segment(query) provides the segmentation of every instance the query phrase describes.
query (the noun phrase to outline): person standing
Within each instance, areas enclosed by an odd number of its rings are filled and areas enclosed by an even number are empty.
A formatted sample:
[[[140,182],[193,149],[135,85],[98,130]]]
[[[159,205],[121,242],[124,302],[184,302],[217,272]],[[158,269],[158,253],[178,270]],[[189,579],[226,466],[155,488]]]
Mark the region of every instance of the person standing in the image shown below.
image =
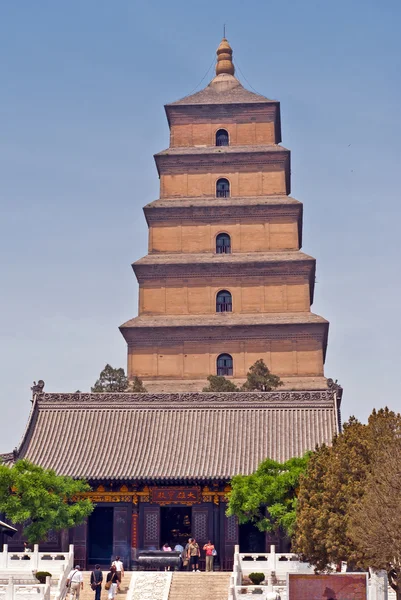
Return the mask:
[[[188,538],[188,541],[185,547],[182,557],[183,564],[183,568],[187,570],[188,572],[190,569],[189,549],[189,547],[193,540],[193,538]]]
[[[213,571],[213,567],[214,555],[215,548],[209,539],[209,541],[203,546],[203,550],[205,550],[206,554],[206,572],[210,572]]]
[[[76,598],[76,600],[79,600],[80,592],[83,588],[83,575],[78,564],[75,569],[71,570],[68,576],[67,581],[67,586],[70,590],[70,595],[71,599]]]
[[[90,581],[92,589],[95,591],[95,600],[100,600],[101,596],[101,586],[103,579],[103,575],[99,564],[95,564],[95,569],[96,570],[92,571]]]
[[[162,548],[163,551],[166,552],[172,552],[172,548],[170,547],[168,543],[165,543]],[[165,566],[165,571],[170,571],[170,565],[166,565],[168,566]]]
[[[122,579],[124,576],[124,570],[123,563],[121,560],[120,556],[116,556],[116,558],[113,562],[112,564],[116,569],[117,576],[118,580],[117,585],[118,590],[120,590],[121,583]]]
[[[106,589],[108,589],[108,600],[113,600],[115,597],[117,590],[118,582],[118,578],[117,574],[116,567],[115,565],[112,565],[108,574],[107,573],[106,582]]]
[[[194,537],[189,545],[188,552],[188,553],[190,564],[193,573],[194,572],[200,572],[199,567],[199,559],[200,553],[199,546],[196,541]]]

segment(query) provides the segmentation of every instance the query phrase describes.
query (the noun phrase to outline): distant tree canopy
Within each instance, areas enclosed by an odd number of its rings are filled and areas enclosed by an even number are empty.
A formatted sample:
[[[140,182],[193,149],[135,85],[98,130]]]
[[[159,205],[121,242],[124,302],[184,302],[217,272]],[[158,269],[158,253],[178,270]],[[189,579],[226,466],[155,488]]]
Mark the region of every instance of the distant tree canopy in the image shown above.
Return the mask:
[[[135,376],[133,380],[130,383],[130,391],[137,393],[145,393],[148,391],[147,390],[144,386],[142,381],[139,377]]]
[[[51,530],[55,531],[73,527],[83,522],[90,515],[94,508],[92,502],[88,498],[75,499],[79,495],[90,490],[90,486],[83,480],[75,480],[69,477],[59,476],[53,471],[35,465],[24,459],[17,461],[12,467],[0,463],[0,513],[3,513],[8,520],[15,524],[24,523],[23,535],[31,543],[38,543],[46,539],[47,533]]]
[[[259,391],[266,392],[271,391],[276,388],[283,385],[283,383],[277,375],[272,374],[267,366],[262,359],[259,359],[251,366],[247,374],[247,381],[242,385],[242,390],[247,391]]]
[[[235,392],[239,391],[237,386],[232,382],[223,376],[213,375],[208,375],[207,379],[209,383],[209,386],[203,388],[202,392]]]
[[[106,365],[100,374],[99,378],[91,389],[92,393],[111,392],[123,392],[128,391],[129,385],[128,379],[123,368],[114,368],[107,364]]]
[[[341,434],[335,437],[331,447],[322,446],[312,454],[305,473],[300,480],[295,531],[293,539],[293,549],[320,571],[330,570],[330,566],[346,561],[350,569],[371,567],[387,569],[391,584],[401,598],[401,576],[401,416],[385,408],[371,414],[367,425],[363,425],[354,418],[350,418]]]
[[[377,569],[385,569],[388,574],[390,584],[397,593],[397,600],[401,599],[401,454],[401,439],[398,433],[390,444],[386,445],[378,451],[366,480],[364,493],[360,501],[350,507],[347,533],[355,546],[359,549],[362,555],[358,561],[358,566],[366,569],[372,566]]]
[[[223,376],[211,375],[208,376],[209,386],[203,388],[202,392],[228,392],[251,391],[261,391],[266,392],[275,389],[283,384],[278,376],[271,373],[269,369],[262,359],[259,359],[251,366],[247,374],[247,380],[241,387],[237,387],[233,382]]]
[[[283,463],[268,459],[262,462],[254,473],[250,475],[237,475],[232,478],[227,511],[227,515],[236,515],[240,524],[251,522],[261,531],[282,531],[290,537],[293,533],[296,515],[297,495],[300,477],[306,470],[310,454],[306,453],[302,458],[293,458]]]
[[[123,368],[114,368],[107,364],[101,372],[99,378],[91,389],[91,393],[120,392],[135,392],[146,393],[147,391],[143,384],[142,380],[136,376],[130,382]]]

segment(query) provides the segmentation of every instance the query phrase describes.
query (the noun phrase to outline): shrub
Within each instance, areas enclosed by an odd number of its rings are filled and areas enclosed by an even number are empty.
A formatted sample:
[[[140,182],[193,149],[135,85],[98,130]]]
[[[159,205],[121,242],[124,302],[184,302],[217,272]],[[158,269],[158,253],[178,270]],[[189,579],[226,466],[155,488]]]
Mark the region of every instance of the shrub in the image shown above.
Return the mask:
[[[264,573],[258,572],[254,572],[249,574],[249,578],[255,586],[256,585],[260,585],[261,583],[265,578],[265,577]]]
[[[51,578],[52,574],[50,572],[44,571],[39,571],[35,573],[35,576],[41,584],[45,584],[46,582],[46,577],[50,576]]]

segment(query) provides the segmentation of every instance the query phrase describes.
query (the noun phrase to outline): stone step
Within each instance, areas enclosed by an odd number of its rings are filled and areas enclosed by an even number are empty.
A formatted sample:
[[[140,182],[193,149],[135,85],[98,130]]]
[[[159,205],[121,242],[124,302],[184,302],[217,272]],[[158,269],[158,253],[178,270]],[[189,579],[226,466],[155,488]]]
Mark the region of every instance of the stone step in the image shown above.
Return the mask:
[[[80,593],[80,600],[94,600],[95,592],[91,589],[90,584],[90,576],[92,571],[84,571],[83,574],[83,589]],[[116,596],[116,600],[125,600],[129,585],[131,580],[132,572],[125,571],[121,585],[120,592],[118,592]],[[107,600],[108,591],[103,587],[106,581],[107,571],[103,571],[103,581],[101,595],[101,600]],[[65,599],[69,600],[69,597]]]
[[[192,600],[227,600],[228,596],[230,573],[207,573],[177,572],[173,574],[168,600],[188,600],[189,595]]]

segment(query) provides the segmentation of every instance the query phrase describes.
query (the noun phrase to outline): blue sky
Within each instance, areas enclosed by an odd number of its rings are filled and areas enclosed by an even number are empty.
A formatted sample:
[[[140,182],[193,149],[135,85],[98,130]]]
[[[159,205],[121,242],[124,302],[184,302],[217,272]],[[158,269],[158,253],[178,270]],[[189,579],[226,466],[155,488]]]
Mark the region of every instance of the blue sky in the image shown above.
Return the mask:
[[[292,150],[292,195],[304,203],[304,251],[317,257],[317,284],[313,311],[331,320],[326,374],[344,384],[343,418],[353,413],[364,421],[372,408],[386,405],[399,410],[401,257],[399,172],[400,168],[401,10],[400,0],[266,1],[197,2],[177,0],[148,2],[87,0],[20,2],[6,0],[0,4],[0,235],[1,277],[0,343],[1,417],[0,451],[10,451],[20,441],[30,408],[30,387],[34,379],[44,378],[47,391],[88,391],[106,362],[126,367],[126,348],[117,326],[137,314],[137,285],[129,264],[147,252],[147,228],[141,207],[158,197],[158,179],[152,155],[168,146],[168,129],[162,105],[191,93],[211,66],[225,22],[235,61],[253,89],[281,102],[283,145]],[[211,70],[201,87],[212,78]]]

